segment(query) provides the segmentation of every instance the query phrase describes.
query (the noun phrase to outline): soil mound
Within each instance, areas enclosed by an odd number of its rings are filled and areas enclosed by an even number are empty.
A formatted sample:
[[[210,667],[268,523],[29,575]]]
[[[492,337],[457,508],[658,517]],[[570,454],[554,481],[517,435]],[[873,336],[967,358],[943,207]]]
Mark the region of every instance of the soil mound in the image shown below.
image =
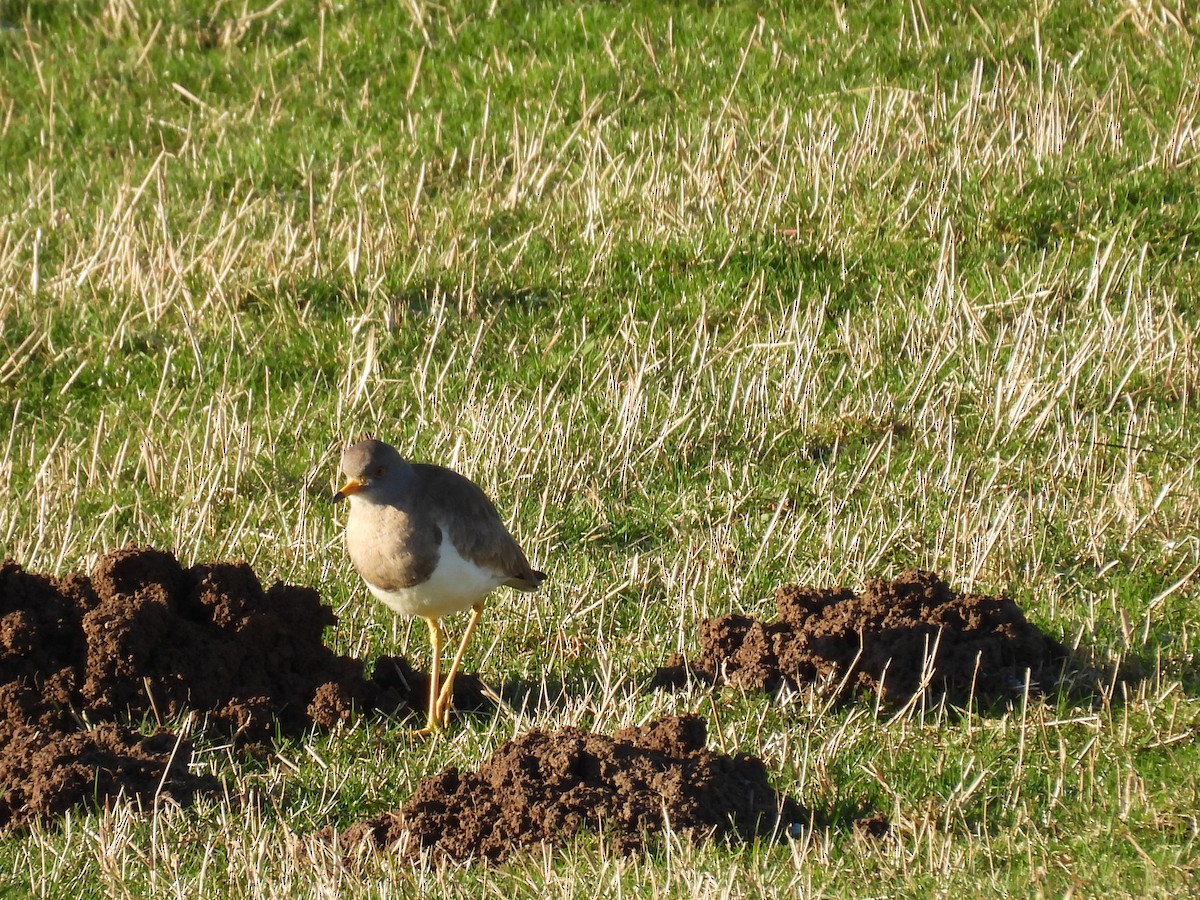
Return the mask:
[[[348,856],[388,848],[415,860],[426,854],[433,859],[499,861],[516,849],[543,843],[561,845],[582,829],[607,834],[623,853],[641,850],[647,838],[668,829],[694,840],[742,839],[788,833],[792,826],[812,823],[811,814],[796,802],[773,791],[763,761],[750,755],[727,756],[706,749],[706,722],[697,716],[668,717],[641,727],[627,727],[608,737],[568,727],[550,734],[536,729],[505,743],[476,772],[464,772],[452,767],[422,781],[404,807],[353,825],[336,840],[340,850]],[[317,839],[334,842],[333,831],[325,828]]]
[[[143,802],[164,791],[183,803],[216,782],[188,774],[192,745],[163,730],[149,739],[123,724],[174,719],[189,710],[198,713],[209,730],[245,741],[269,741],[275,734],[298,735],[311,727],[330,728],[350,718],[352,710],[424,708],[428,681],[402,658],[382,657],[368,680],[360,660],[336,655],[321,642],[324,629],[337,621],[314,589],[277,583],[265,590],[248,564],[219,562],[183,568],[169,552],[128,547],[103,556],[90,577],[77,573],[61,579],[28,573],[10,560],[0,564],[0,828],[58,814],[80,802],[104,803],[122,792]],[[456,687],[455,700],[460,709],[480,704],[478,680],[466,675]]]
[[[1068,649],[1027,621],[1021,610],[1010,598],[956,593],[933,573],[909,569],[893,580],[880,579],[869,582],[860,595],[847,588],[815,589],[786,584],[775,591],[779,620],[765,623],[736,613],[702,621],[700,628],[701,654],[690,663],[676,653],[655,673],[654,686],[667,687],[685,684],[689,673],[711,682],[770,692],[816,685],[842,696],[880,691],[888,703],[903,704],[919,693],[963,707],[973,698],[984,703],[1021,694],[1028,670],[1032,689],[1046,689],[1058,681],[1068,657]]]

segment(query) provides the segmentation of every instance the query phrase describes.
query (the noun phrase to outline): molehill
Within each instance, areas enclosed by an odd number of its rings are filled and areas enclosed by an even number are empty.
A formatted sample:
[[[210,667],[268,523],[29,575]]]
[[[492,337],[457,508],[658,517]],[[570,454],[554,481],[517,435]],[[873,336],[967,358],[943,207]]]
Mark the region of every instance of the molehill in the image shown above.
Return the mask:
[[[270,740],[277,732],[294,737],[312,728],[328,729],[349,718],[353,709],[401,710],[422,706],[427,678],[401,658],[381,657],[371,678],[364,677],[362,661],[335,654],[322,643],[322,634],[337,619],[313,589],[277,583],[265,590],[248,564],[219,562],[183,568],[169,552],[128,547],[102,556],[90,577],[76,573],[61,579],[29,573],[10,560],[0,564],[0,829],[58,815],[79,803],[105,804],[121,793],[145,804],[170,798],[182,804],[219,787],[214,779],[190,773],[193,745],[160,725],[149,738],[129,726],[143,722],[169,723],[193,711],[208,731],[229,736],[241,744]],[[467,677],[456,691],[456,703],[471,706],[479,683]]]
[[[402,807],[354,825],[339,836],[327,828],[316,838],[335,845],[348,858],[385,849],[412,859],[500,861],[513,851],[541,844],[562,845],[584,830],[605,834],[621,853],[642,851],[645,840],[667,829],[695,842],[712,839],[740,840],[787,835],[812,824],[812,814],[797,802],[772,790],[763,761],[751,755],[724,755],[706,749],[707,724],[697,716],[680,716],[622,729],[610,737],[568,727],[551,733],[535,729],[501,745],[475,772],[449,768],[420,782],[410,799]]]
[[[1068,649],[1029,622],[1017,604],[1008,598],[955,592],[934,573],[909,569],[894,579],[870,580],[860,595],[849,588],[822,589],[783,585],[774,593],[779,618],[769,622],[734,613],[701,621],[699,629],[700,654],[690,661],[674,653],[655,674],[654,684],[662,688],[685,685],[690,675],[705,681],[771,693],[815,687],[846,700],[856,694],[882,694],[885,701],[894,705],[916,698],[965,706],[972,700],[985,704],[1021,695],[1028,681],[1032,692],[1044,691],[1056,685],[1068,660]]]

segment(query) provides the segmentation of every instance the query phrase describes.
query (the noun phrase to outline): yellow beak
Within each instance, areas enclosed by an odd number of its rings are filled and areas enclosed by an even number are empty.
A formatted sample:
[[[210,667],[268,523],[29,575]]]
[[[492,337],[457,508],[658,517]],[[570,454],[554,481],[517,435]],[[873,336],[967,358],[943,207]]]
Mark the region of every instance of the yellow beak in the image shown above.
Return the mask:
[[[332,503],[337,503],[349,496],[362,490],[365,486],[365,482],[358,479],[351,479],[336,492],[332,498]]]

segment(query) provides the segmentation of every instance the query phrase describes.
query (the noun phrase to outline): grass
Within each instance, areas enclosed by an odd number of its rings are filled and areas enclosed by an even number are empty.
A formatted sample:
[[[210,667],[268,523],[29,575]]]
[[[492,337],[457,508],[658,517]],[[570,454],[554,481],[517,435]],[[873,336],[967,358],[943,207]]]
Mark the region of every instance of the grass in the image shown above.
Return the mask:
[[[909,4],[350,4],[79,1],[0,3],[0,422],[0,472],[9,488],[0,507],[0,548],[31,570],[67,573],[130,540],[174,550],[185,562],[244,557],[263,576],[317,586],[342,619],[328,639],[343,653],[424,652],[423,634],[371,604],[344,556],[338,514],[324,503],[344,442],[372,430],[413,456],[456,466],[487,489],[550,582],[537,603],[497,596],[466,663],[489,679],[563,680],[571,700],[462,722],[443,743],[409,743],[402,723],[286,744],[257,762],[207,744],[200,758],[249,803],[85,814],[0,842],[0,889],[12,895],[477,896],[1033,895],[1183,895],[1195,890],[1200,782],[1197,634],[1200,503],[1196,486],[1198,331],[1196,26],[1185,3]],[[419,778],[449,763],[472,768],[504,738],[532,726],[579,724],[604,730],[681,709],[707,715],[714,744],[763,755],[779,786],[818,808],[883,810],[896,824],[894,840],[871,843],[838,826],[781,846],[693,848],[668,840],[646,858],[621,859],[597,836],[496,868],[409,869],[385,857],[336,871],[297,862],[293,849],[307,831],[399,805]],[[1093,706],[1060,698],[954,719],[926,710],[895,718],[864,700],[844,709],[726,693],[646,694],[646,673],[671,650],[692,651],[697,620],[732,610],[767,613],[772,587],[784,581],[857,584],[914,565],[935,569],[958,588],[1009,593],[1045,631],[1143,675]]]

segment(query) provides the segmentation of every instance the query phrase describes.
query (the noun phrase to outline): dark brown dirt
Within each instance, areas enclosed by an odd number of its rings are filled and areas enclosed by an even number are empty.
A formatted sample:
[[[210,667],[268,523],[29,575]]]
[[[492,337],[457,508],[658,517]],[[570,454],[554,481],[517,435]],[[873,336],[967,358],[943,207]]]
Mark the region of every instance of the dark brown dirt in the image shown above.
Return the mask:
[[[620,730],[612,738],[568,727],[550,734],[536,729],[504,744],[474,773],[451,768],[423,780],[404,807],[356,824],[337,838],[337,845],[348,858],[386,848],[415,860],[426,854],[433,859],[499,861],[515,850],[543,843],[561,845],[583,829],[606,834],[623,853],[641,850],[647,838],[668,829],[697,842],[713,838],[750,840],[757,836],[786,835],[793,825],[806,826],[813,820],[806,808],[772,790],[763,761],[748,755],[727,756],[707,750],[705,720],[685,715]],[[318,840],[334,842],[332,829],[319,833]]]
[[[920,692],[935,702],[943,698],[953,705],[966,706],[972,699],[985,703],[1022,694],[1028,669],[1032,689],[1048,689],[1058,681],[1068,657],[1068,649],[1027,621],[1021,609],[1009,598],[956,593],[933,573],[909,569],[894,580],[873,580],[860,595],[845,587],[832,590],[785,585],[775,591],[779,620],[765,623],[736,613],[701,622],[699,656],[689,663],[677,653],[655,674],[654,685],[664,687],[683,685],[690,674],[711,682],[767,692],[816,686],[842,696],[880,691],[888,703],[903,704]]]
[[[359,710],[424,709],[428,680],[401,658],[380,658],[372,679],[365,678],[362,661],[334,654],[322,642],[323,631],[337,620],[313,589],[277,583],[265,590],[245,563],[215,563],[183,568],[169,552],[128,547],[103,556],[90,578],[79,573],[60,579],[28,573],[9,560],[0,565],[0,829],[56,815],[79,803],[103,804],[121,793],[146,803],[163,791],[181,802],[217,786],[214,780],[188,774],[193,745],[164,730],[149,739],[127,726],[145,721],[175,721],[189,710],[199,713],[207,730],[245,742],[268,741],[277,733],[296,737],[311,728],[331,729]],[[455,687],[458,708],[476,708],[481,700],[478,680],[467,675]]]

